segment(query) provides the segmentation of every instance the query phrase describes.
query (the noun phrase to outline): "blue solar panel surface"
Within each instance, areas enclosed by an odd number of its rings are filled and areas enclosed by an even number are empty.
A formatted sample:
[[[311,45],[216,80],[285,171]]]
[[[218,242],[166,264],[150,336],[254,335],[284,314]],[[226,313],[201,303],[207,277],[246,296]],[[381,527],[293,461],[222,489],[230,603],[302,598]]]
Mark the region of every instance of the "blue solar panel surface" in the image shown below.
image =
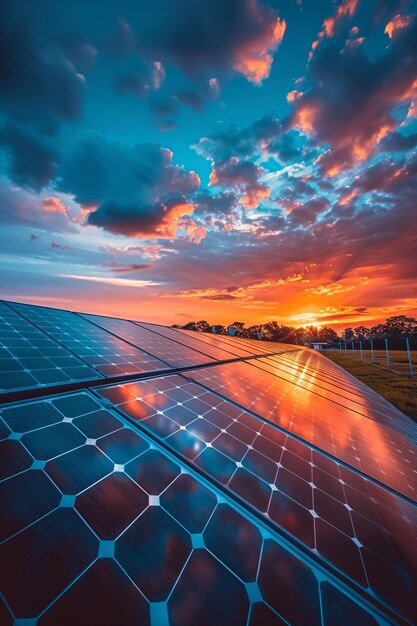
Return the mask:
[[[322,356],[298,347],[186,332],[161,326],[13,303],[0,303],[0,459],[0,623],[32,626],[66,624],[232,625],[317,624],[414,624],[417,601],[417,500],[416,425],[376,394]]]

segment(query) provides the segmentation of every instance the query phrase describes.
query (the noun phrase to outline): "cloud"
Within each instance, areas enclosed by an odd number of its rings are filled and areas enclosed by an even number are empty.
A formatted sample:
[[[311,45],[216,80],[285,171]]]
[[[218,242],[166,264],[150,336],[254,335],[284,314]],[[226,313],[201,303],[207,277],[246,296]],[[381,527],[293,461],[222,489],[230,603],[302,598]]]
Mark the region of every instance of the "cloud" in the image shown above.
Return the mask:
[[[75,227],[62,212],[44,210],[42,198],[24,190],[18,188],[12,189],[9,184],[4,181],[0,183],[0,223],[7,225],[15,225],[23,227],[33,227],[59,233],[60,232],[75,232]]]
[[[60,278],[76,280],[81,281],[93,282],[105,284],[118,287],[123,287],[142,288],[159,285],[155,281],[143,280],[127,279],[110,277],[96,276],[92,276],[69,274],[59,274],[55,276]]]
[[[390,134],[380,142],[380,151],[393,152],[401,152],[411,150],[417,146],[417,133],[413,133],[408,135],[404,135],[397,131]]]
[[[85,86],[85,79],[73,64],[55,38],[45,36],[45,32],[41,32],[38,21],[39,15],[33,2],[1,2],[0,15],[0,56],[2,60],[0,70],[0,103],[9,116],[17,121],[30,124],[37,130],[43,132],[55,132],[62,120],[70,121],[78,118],[80,114]]]
[[[272,190],[259,181],[264,172],[262,168],[249,161],[240,161],[234,156],[229,159],[213,164],[210,180],[210,186],[220,186],[241,192],[240,203],[249,209],[257,208],[260,203],[265,199],[269,198]]]
[[[331,284],[319,285],[318,287],[305,289],[306,292],[311,293],[315,295],[323,295],[330,296],[350,291],[351,291],[356,287],[353,285],[343,285],[339,283],[329,283]]]
[[[144,269],[147,269],[152,266],[149,264],[145,264],[141,263],[141,264],[136,263],[126,264],[114,262],[107,263],[103,263],[103,266],[108,267],[112,272],[119,273],[128,273],[140,271]]]
[[[393,113],[400,105],[409,103],[417,94],[417,65],[409,60],[417,57],[417,26],[414,22],[409,28],[400,31],[381,56],[370,58],[365,54],[362,46],[344,46],[344,42],[336,39],[324,40],[316,48],[309,64],[306,79],[308,87],[300,97],[295,100],[291,120],[291,125],[314,137],[315,141],[329,149],[316,160],[322,172],[330,176],[334,176],[370,158],[375,152],[379,143],[397,127],[398,121]]]
[[[289,213],[289,218],[292,224],[296,226],[301,226],[306,227],[310,226],[316,222],[318,216],[330,207],[330,202],[324,198],[318,197],[304,202],[298,202],[292,207]]]
[[[144,11],[139,15],[132,15],[119,20],[116,31],[110,44],[110,50],[117,54],[138,54],[145,58],[174,64],[181,69],[190,77],[207,75],[208,80],[216,71],[225,75],[232,70],[240,73],[253,83],[259,84],[269,75],[275,51],[281,42],[285,32],[286,24],[269,4],[252,0],[213,0],[197,3],[192,0],[185,0],[180,3],[170,3],[163,0],[154,0],[151,20]]]
[[[323,28],[319,35],[320,38],[333,37],[337,28],[341,22],[346,19],[352,18],[358,8],[359,0],[345,0],[337,6],[333,15],[325,19],[323,23]]]
[[[9,176],[13,182],[25,188],[39,191],[49,183],[56,173],[60,156],[56,148],[47,140],[36,133],[12,122],[8,122],[0,130],[0,147],[6,155],[6,168]]]
[[[109,142],[98,135],[92,135],[78,142],[64,160],[56,184],[57,188],[74,196],[75,200],[84,207],[98,207],[88,215],[88,224],[100,227],[111,232],[136,237],[175,238],[179,219],[185,215],[192,215],[194,208],[188,198],[201,184],[196,172],[186,170],[172,162],[173,153],[154,144],[138,144],[132,147]]]
[[[73,250],[73,248],[67,245],[61,244],[57,242],[53,241],[51,243],[51,248],[60,250],[64,251],[68,251]]]
[[[400,15],[398,14],[390,20],[385,27],[385,32],[391,39],[396,36],[397,36],[400,31],[405,28],[409,27],[413,20],[414,16],[410,15]]]
[[[116,93],[122,95],[129,94],[140,98],[151,92],[159,90],[165,78],[165,70],[161,62],[156,61],[151,64],[143,64],[141,68],[134,71],[127,72],[121,75],[116,79],[114,87]]]

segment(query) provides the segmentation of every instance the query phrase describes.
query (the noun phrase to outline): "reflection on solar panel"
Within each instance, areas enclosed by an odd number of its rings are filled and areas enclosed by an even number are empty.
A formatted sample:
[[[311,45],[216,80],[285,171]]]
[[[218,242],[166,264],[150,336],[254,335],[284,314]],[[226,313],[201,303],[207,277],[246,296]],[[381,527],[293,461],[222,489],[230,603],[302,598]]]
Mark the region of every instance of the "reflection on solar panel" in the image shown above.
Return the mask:
[[[144,371],[167,369],[167,366],[155,358],[97,327],[75,314],[70,312],[26,305],[16,304],[15,309],[21,313],[40,328],[106,376],[111,376]]]
[[[204,354],[188,348],[186,345],[182,345],[168,340],[161,335],[153,333],[138,325],[127,320],[123,320],[90,315],[84,315],[85,318],[120,337],[141,348],[150,352],[174,367],[182,367],[190,365],[197,365],[205,363],[212,362],[212,358]]]
[[[33,325],[19,315],[4,303],[0,301],[0,392],[31,388],[35,388],[100,377],[97,373]]]
[[[336,625],[414,624],[417,599],[417,426],[383,399],[322,356],[300,347],[185,332],[161,326],[23,305],[0,303],[0,355],[3,397],[0,415],[0,563],[0,624],[140,624],[268,626],[287,624]]]

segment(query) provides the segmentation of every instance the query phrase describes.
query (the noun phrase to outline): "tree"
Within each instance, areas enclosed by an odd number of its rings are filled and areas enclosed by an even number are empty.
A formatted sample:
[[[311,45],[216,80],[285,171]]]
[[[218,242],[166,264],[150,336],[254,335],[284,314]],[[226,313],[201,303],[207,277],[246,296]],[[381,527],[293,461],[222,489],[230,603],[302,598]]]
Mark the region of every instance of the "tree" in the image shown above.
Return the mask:
[[[332,328],[323,326],[325,327],[320,328],[318,333],[319,337],[319,341],[331,344],[336,343],[339,339],[338,334]]]
[[[417,333],[417,320],[413,318],[402,315],[397,315],[399,316],[394,316],[387,319],[384,325],[384,331],[386,335],[391,337],[401,335],[412,335]]]
[[[342,334],[342,337],[345,342],[351,342],[353,341],[355,337],[353,329],[350,327],[344,330]]]
[[[369,329],[364,326],[359,326],[353,329],[355,338],[359,341],[365,341],[369,339],[370,331]]]
[[[374,326],[369,329],[369,339],[383,339],[385,335],[385,330],[384,325],[380,324]]]
[[[199,332],[209,332],[211,328],[211,327],[208,322],[204,320],[201,320],[196,323],[196,330]]]
[[[231,327],[234,327],[236,330],[236,336],[242,336],[243,334],[245,323],[236,321],[231,324]]]
[[[196,323],[193,321],[191,321],[182,326],[182,329],[187,330],[196,331],[197,329]]]

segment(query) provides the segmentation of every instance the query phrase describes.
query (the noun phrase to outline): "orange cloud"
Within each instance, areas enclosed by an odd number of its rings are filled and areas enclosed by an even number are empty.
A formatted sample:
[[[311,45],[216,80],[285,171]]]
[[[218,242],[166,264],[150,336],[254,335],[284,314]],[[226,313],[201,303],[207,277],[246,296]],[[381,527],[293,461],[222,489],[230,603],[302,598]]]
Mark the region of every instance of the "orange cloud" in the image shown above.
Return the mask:
[[[320,38],[329,37],[333,37],[335,33],[335,28],[339,21],[346,17],[353,17],[356,11],[358,6],[359,0],[346,0],[339,6],[338,6],[334,14],[324,20],[322,30],[319,34]]]
[[[303,93],[297,90],[293,90],[287,94],[287,100],[289,103],[293,102],[303,95]]]
[[[311,293],[315,295],[323,295],[330,296],[346,292],[351,291],[356,287],[352,285],[345,286],[339,283],[332,283],[325,285],[319,285],[318,287],[305,289],[305,292]]]
[[[255,39],[239,48],[236,54],[233,66],[235,70],[243,74],[251,82],[258,85],[269,76],[271,67],[273,60],[273,54],[283,39],[286,28],[286,22],[278,17],[276,17],[274,22],[271,22],[270,26],[261,38]],[[254,21],[260,21],[260,7],[255,3],[250,3]]]
[[[42,201],[42,210],[48,213],[57,213],[62,215],[68,219],[68,215],[66,207],[60,198],[52,196],[50,196]]]
[[[388,37],[392,39],[398,31],[408,27],[412,23],[414,16],[412,15],[406,15],[400,16],[402,15],[397,14],[393,19],[388,22],[385,28],[385,32],[388,36]]]
[[[258,188],[252,189],[248,189],[246,194],[240,198],[239,202],[244,205],[248,209],[255,209],[258,207],[262,200],[269,198],[271,194],[271,189],[260,185]]]

